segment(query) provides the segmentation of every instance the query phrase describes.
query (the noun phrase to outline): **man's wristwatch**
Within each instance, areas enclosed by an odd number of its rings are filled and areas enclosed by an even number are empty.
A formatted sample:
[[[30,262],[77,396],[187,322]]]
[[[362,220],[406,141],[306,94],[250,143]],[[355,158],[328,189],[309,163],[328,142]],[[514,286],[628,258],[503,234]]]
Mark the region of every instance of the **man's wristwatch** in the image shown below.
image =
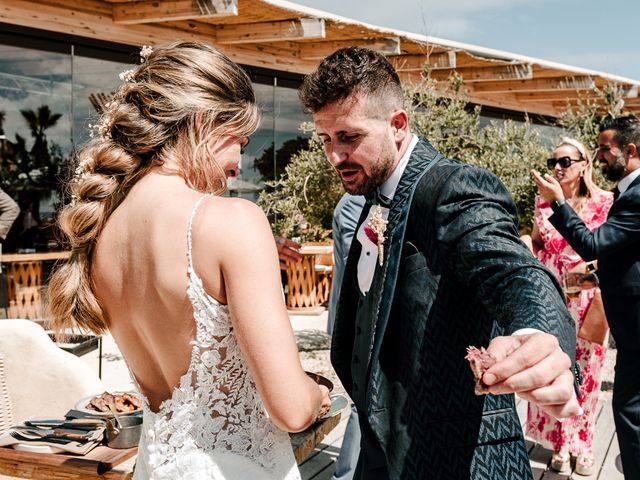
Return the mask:
[[[555,212],[563,205],[567,202],[566,201],[565,199],[561,199],[559,200],[555,200],[551,202],[550,203],[552,211]]]

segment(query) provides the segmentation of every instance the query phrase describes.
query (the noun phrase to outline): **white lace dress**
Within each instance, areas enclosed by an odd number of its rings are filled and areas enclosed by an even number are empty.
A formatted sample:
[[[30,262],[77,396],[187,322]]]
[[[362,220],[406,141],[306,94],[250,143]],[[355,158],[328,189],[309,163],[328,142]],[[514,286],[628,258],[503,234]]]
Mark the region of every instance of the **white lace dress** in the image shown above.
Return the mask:
[[[229,316],[228,307],[219,303],[205,292],[202,282],[193,268],[191,235],[193,218],[204,195],[195,205],[189,221],[188,238],[188,295],[193,307],[197,338],[193,341],[190,365],[171,397],[161,404],[157,413],[150,410],[148,402],[143,396],[144,423],[134,475],[134,480],[239,479],[262,480],[300,479],[288,434],[275,426],[266,416],[264,406],[238,345]]]

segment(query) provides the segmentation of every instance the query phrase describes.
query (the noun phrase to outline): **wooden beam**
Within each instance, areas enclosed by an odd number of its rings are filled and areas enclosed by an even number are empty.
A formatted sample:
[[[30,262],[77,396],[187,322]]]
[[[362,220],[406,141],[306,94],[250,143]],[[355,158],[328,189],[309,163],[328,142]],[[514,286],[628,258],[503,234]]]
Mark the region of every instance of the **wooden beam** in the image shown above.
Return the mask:
[[[485,93],[529,91],[544,91],[567,90],[594,89],[595,85],[594,80],[589,76],[576,76],[574,77],[552,78],[525,80],[516,80],[489,82],[481,82],[475,83],[469,86],[474,92]]]
[[[514,93],[516,100],[520,102],[545,102],[562,101],[569,98],[574,99],[580,98],[585,101],[588,99],[595,99],[599,98],[593,90],[560,90],[558,91],[521,92]]]
[[[400,54],[400,40],[397,36],[390,38],[384,38],[364,39],[337,41],[321,42],[305,43],[300,45],[300,56],[302,59],[313,60],[321,59],[341,48],[353,46],[365,47],[386,55],[396,55]]]
[[[304,18],[284,21],[243,24],[226,25],[219,28],[216,35],[216,43],[223,44],[262,43],[266,42],[289,41],[293,41],[307,39],[320,39],[325,38],[325,24],[324,19],[318,18]]]
[[[456,68],[456,52],[451,50],[451,51],[424,54],[400,55],[392,55],[387,58],[398,72],[418,71],[419,72],[424,71],[427,64],[431,70],[438,69]]]
[[[135,2],[114,4],[112,12],[114,22],[124,24],[154,23],[170,21],[238,15],[238,0],[177,0],[169,1],[145,0]]]
[[[443,69],[431,71],[430,76],[437,80],[447,80],[451,75],[456,74],[460,75],[465,82],[491,81],[518,80],[529,80],[533,78],[533,72],[530,64],[513,64],[496,66],[480,67],[467,67],[451,69]]]
[[[82,0],[81,8],[70,9],[57,3],[44,3],[34,0],[3,0],[0,4],[0,22],[96,39],[135,46],[150,45],[173,42],[177,40],[191,40],[214,44],[216,27],[200,22],[182,22],[184,29],[170,28],[167,24],[157,25],[144,24],[132,25],[118,24],[113,22],[110,9],[103,9],[104,1]],[[218,47],[233,60],[238,63],[294,73],[305,74],[310,73],[317,66],[317,62],[299,59],[299,43],[278,42],[277,44],[241,45],[219,45]],[[197,28],[188,29],[190,24],[197,24]]]
[[[462,91],[468,102],[483,106],[487,106],[526,113],[534,115],[542,115],[556,117],[559,115],[558,109],[549,102],[523,103],[516,100],[514,93],[506,93],[499,95],[489,95],[477,94],[470,90],[464,84]],[[420,72],[399,72],[402,83],[406,86],[411,86],[419,88],[423,84],[425,80]],[[460,95],[451,90],[446,82],[438,82],[435,87],[437,94],[443,97],[454,97]]]

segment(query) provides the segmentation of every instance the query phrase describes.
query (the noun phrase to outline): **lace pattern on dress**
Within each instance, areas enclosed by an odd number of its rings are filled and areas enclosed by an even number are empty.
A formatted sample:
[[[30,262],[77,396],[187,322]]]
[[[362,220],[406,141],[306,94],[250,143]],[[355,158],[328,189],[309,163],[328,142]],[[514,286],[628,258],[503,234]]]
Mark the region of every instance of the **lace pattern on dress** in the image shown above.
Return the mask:
[[[199,206],[208,195],[204,195],[194,206],[188,225],[188,296],[193,307],[196,330],[189,367],[171,397],[160,404],[158,413],[151,411],[147,400],[143,395],[144,417],[144,430],[143,439],[146,449],[144,460],[148,471],[154,472],[153,478],[170,478],[183,473],[184,455],[200,459],[203,453],[208,454],[209,463],[213,460],[214,467],[211,473],[218,471],[216,456],[236,455],[242,457],[239,461],[254,465],[264,471],[264,478],[299,478],[288,434],[278,429],[266,416],[264,406],[238,345],[230,319],[228,307],[219,303],[204,290],[202,281],[193,269],[192,252],[192,222]],[[234,478],[221,474],[208,478]],[[200,470],[196,478],[205,473]]]

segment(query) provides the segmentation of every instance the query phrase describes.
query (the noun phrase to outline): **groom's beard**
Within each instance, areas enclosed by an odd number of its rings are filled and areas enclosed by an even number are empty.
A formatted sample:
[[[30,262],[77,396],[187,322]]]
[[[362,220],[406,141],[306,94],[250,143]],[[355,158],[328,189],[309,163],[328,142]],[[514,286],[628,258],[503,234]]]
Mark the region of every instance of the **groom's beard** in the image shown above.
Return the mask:
[[[359,182],[354,184],[346,181],[341,178],[343,186],[348,193],[354,195],[367,195],[373,192],[388,179],[392,172],[395,159],[395,151],[391,151],[380,156],[378,162],[371,167],[369,175],[359,164],[350,162],[344,162],[335,168],[340,175],[341,170],[358,170],[363,177]]]

